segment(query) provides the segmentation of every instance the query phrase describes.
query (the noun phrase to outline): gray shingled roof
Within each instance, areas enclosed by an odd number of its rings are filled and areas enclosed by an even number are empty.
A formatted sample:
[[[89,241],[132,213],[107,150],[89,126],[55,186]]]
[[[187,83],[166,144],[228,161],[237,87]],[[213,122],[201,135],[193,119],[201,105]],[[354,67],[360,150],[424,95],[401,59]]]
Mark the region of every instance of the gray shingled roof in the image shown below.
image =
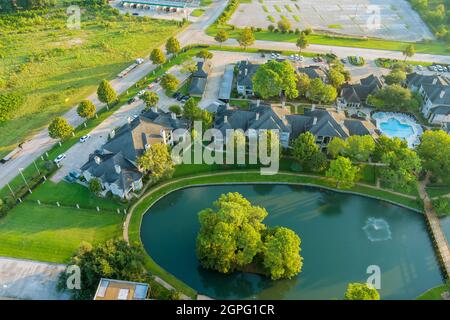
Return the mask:
[[[189,90],[189,94],[194,95],[202,96],[205,90],[207,81],[207,78],[202,78],[194,77],[196,78],[192,78],[192,79]]]
[[[422,87],[425,92],[427,96],[433,104],[440,105],[450,105],[450,86],[446,86],[429,84],[423,84]]]
[[[197,62],[197,69],[192,75],[192,77],[197,78],[207,78],[211,70],[211,62],[209,61],[205,62]]]
[[[218,99],[221,100],[229,100],[231,97],[232,88],[233,84],[234,72],[234,65],[230,65],[226,66],[224,74],[222,78],[221,84],[219,90]]]
[[[341,93],[341,97],[344,98],[347,103],[363,103],[367,100],[368,96],[372,94],[376,91],[381,88],[383,84],[379,78],[372,75],[367,77],[360,80],[361,84],[348,84],[343,87]]]
[[[431,109],[430,112],[434,114],[445,115],[449,115],[450,113],[450,106],[448,105],[445,106],[441,105],[442,106],[438,106]]]
[[[408,86],[412,86],[419,87],[422,85],[427,85],[425,84],[432,85],[449,85],[450,81],[449,81],[442,77],[434,75],[424,75],[416,73],[411,73],[407,75],[407,82]]]
[[[313,65],[311,66],[304,67],[302,68],[298,68],[298,72],[306,74],[311,79],[317,79],[315,78],[325,79],[327,78],[327,74],[325,70],[321,67],[319,66]]]
[[[128,190],[134,181],[137,181],[142,178],[142,175],[134,164],[125,158],[121,151],[115,154],[109,153],[106,154],[96,153],[90,155],[89,160],[81,169],[83,171],[88,171],[93,176],[105,183],[118,185],[123,190]],[[98,165],[95,159],[97,158],[101,159]],[[116,167],[121,169],[119,173],[116,171]]]
[[[237,85],[241,86],[245,86],[248,89],[252,89],[253,87],[252,79],[254,75],[260,66],[259,64],[254,64],[246,60],[242,61],[240,61],[237,65],[238,70],[237,79]]]

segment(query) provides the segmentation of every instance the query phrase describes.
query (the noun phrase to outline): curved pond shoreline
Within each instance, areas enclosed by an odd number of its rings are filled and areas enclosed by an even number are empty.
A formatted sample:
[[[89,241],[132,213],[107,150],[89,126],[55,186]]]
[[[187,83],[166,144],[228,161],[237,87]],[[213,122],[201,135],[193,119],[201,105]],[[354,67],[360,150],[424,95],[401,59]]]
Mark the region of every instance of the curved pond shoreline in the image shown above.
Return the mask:
[[[342,195],[347,194],[346,197],[351,197],[358,196],[354,198],[360,198],[364,201],[368,200],[366,195],[351,191],[343,190],[345,191],[338,190],[339,194],[334,192],[333,188],[329,188],[319,185],[315,185],[307,183],[294,183],[272,182],[248,182],[226,183],[208,183],[206,189],[212,189],[216,188],[225,189],[228,187],[236,188],[237,187],[247,186],[251,187],[260,186],[282,187],[289,188],[301,186],[305,186],[309,189],[315,190],[314,192],[328,192],[332,194],[338,194]],[[153,208],[157,208],[160,204],[161,200],[179,192],[183,192],[183,190],[191,190],[197,188],[205,188],[204,184],[200,184],[200,187],[195,184],[193,185],[183,186],[179,186],[171,190],[151,199],[151,203],[146,206],[147,213],[151,207],[153,213]],[[158,261],[162,267],[166,267],[163,262],[162,265],[156,256],[154,258],[154,251],[150,250],[154,259]],[[431,251],[432,259],[435,259],[433,250],[431,246]],[[145,219],[147,215],[142,214],[141,218]],[[207,294],[209,293],[212,296],[216,296],[210,292],[204,292]],[[181,280],[186,282],[186,279],[178,277]],[[415,216],[422,220],[421,215]],[[207,207],[211,205],[211,203],[209,203],[204,206]],[[377,197],[373,197],[378,200],[387,200],[385,199],[377,199]],[[172,272],[172,271],[169,267],[167,271]],[[172,223],[173,219],[171,219],[168,223]],[[437,268],[437,274],[439,274],[439,268]],[[409,296],[406,298],[414,298],[413,296]],[[427,237],[426,230],[423,231]],[[332,190],[330,191],[322,191],[324,190]],[[140,238],[144,235],[140,234]],[[374,199],[369,201],[375,201]],[[145,240],[144,238],[143,242],[144,244]],[[175,271],[175,277],[177,275]],[[432,285],[436,285],[434,282]],[[422,292],[416,292],[419,294]],[[303,187],[302,189],[307,189]],[[427,238],[427,239],[429,243],[429,239]],[[189,282],[188,284],[192,286]],[[203,290],[200,288],[201,292]],[[386,206],[387,204],[383,205]]]

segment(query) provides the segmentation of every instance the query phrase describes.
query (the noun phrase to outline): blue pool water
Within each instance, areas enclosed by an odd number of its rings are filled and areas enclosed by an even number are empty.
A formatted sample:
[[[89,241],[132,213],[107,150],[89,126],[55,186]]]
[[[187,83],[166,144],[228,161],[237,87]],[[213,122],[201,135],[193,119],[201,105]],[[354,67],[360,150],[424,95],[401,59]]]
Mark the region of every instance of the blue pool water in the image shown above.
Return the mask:
[[[387,136],[391,138],[396,137],[403,138],[407,138],[411,137],[414,133],[412,126],[405,124],[400,123],[397,119],[393,118],[389,118],[387,121],[380,123],[380,128],[383,133]]]

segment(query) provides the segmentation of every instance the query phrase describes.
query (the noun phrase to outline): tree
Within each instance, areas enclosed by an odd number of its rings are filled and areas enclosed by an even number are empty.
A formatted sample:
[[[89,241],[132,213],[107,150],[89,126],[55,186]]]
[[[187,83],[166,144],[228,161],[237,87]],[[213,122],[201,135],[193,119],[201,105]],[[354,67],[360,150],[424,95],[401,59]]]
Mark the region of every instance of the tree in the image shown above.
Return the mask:
[[[269,231],[271,232],[266,237],[264,243],[264,257],[263,264],[268,270],[272,280],[284,278],[290,279],[296,275],[301,271],[303,263],[300,254],[300,244],[301,242],[299,236],[291,230],[283,227],[277,227]]]
[[[137,159],[137,164],[141,169],[149,174],[153,181],[158,181],[165,178],[170,178],[174,171],[174,163],[172,160],[168,146],[161,142],[152,144],[145,152],[142,156]]]
[[[302,259],[300,255],[300,240],[296,234],[287,228],[268,228],[262,222],[268,214],[264,208],[253,205],[239,193],[222,194],[214,204],[215,209],[210,208],[203,210],[199,213],[200,230],[197,236],[196,251],[198,259],[203,267],[224,273],[228,273],[238,270],[244,270],[250,263],[257,269],[266,273],[274,279],[285,278],[291,278],[300,272],[302,264]]]
[[[450,215],[449,207],[450,203],[450,199],[442,196],[436,199],[432,200],[432,202],[433,208],[434,208],[437,215],[440,216]]]
[[[77,114],[82,118],[89,119],[94,117],[96,112],[96,106],[89,100],[84,100],[78,105],[77,110]]]
[[[278,23],[278,27],[282,32],[286,32],[290,30],[292,26],[289,20],[285,18],[282,18]]]
[[[368,97],[368,103],[378,109],[386,111],[400,111],[417,110],[420,105],[416,98],[412,95],[411,91],[406,88],[401,87],[400,85],[394,84],[395,85],[386,86],[376,92]]]
[[[192,59],[185,61],[182,65],[181,72],[191,74],[197,71],[198,70],[197,63],[193,60]]]
[[[196,57],[204,60],[205,61],[213,58],[213,54],[209,51],[205,49],[201,49],[196,55]]]
[[[345,300],[380,300],[380,297],[378,291],[374,288],[365,283],[350,283],[347,288],[347,290],[344,297]]]
[[[417,152],[422,162],[424,169],[431,171],[434,176],[446,183],[450,182],[450,135],[442,130],[432,131],[427,129],[421,137],[421,142],[417,149]]]
[[[416,52],[415,47],[413,44],[409,44],[403,51],[403,55],[405,56],[405,60],[404,60],[405,62],[407,58],[410,58],[414,56],[415,52]]]
[[[400,85],[404,83],[406,79],[406,74],[403,70],[399,69],[393,69],[389,74],[384,77],[385,79],[386,84],[391,85],[395,84]]]
[[[254,92],[258,94],[262,99],[267,99],[281,94],[281,89],[282,81],[280,77],[276,72],[269,68],[264,64],[263,66],[259,67],[252,79],[253,87]]]
[[[315,141],[317,141],[315,137],[312,133],[308,131],[299,135],[294,141],[292,146],[293,150],[293,155],[297,161],[303,164],[311,160],[311,159],[316,153],[320,152],[319,148]]]
[[[300,54],[302,50],[306,49],[309,43],[308,38],[307,40],[307,35],[305,33],[301,33],[299,37],[296,42],[296,45],[299,49]]]
[[[146,91],[145,93],[141,95],[141,99],[145,102],[146,106],[146,109],[148,109],[157,105],[159,101],[159,97],[157,93],[149,91]]]
[[[310,88],[310,86],[311,80],[307,74],[303,73],[299,73],[297,76],[297,89],[299,93],[299,96],[305,97]]]
[[[220,45],[220,46],[229,39],[229,34],[225,31],[227,30],[222,29],[218,31],[214,39],[221,44]]]
[[[353,166],[350,159],[340,156],[338,156],[336,160],[331,160],[329,168],[326,172],[326,176],[334,183],[337,188],[351,188],[354,184],[356,180],[359,169],[358,167]]]
[[[177,115],[181,115],[182,113],[182,108],[178,105],[174,104],[176,105],[173,105],[169,107],[169,111],[176,114]]]
[[[387,165],[379,168],[380,178],[384,181],[389,184],[391,188],[402,190],[412,190],[412,188],[416,187],[417,179],[417,175],[421,169],[421,162],[416,152],[408,148],[407,144],[401,142],[399,138],[394,138],[392,143],[389,145],[385,145],[384,153],[381,156],[381,162]]]
[[[348,157],[354,161],[363,162],[368,161],[371,156],[375,150],[375,142],[372,136],[368,135],[360,136],[355,135],[349,137],[346,141],[346,146],[344,155]]]
[[[100,180],[96,178],[94,178],[89,181],[89,189],[93,194],[98,195],[102,190],[102,185]]]
[[[328,166],[328,161],[326,155],[322,152],[317,152],[312,155],[310,160],[307,163],[307,168],[310,170],[314,172],[322,172],[326,170]]]
[[[154,48],[156,49],[153,49],[150,55],[150,59],[154,65],[160,65],[166,62],[166,58],[164,54],[161,49],[157,48]]]
[[[100,84],[97,90],[97,95],[100,102],[107,104],[108,107],[114,102],[117,100],[117,94],[116,92],[107,80],[103,80]]]
[[[70,125],[66,119],[61,117],[57,117],[53,119],[48,128],[49,136],[54,139],[59,139],[64,140],[70,137],[74,131],[74,127]]]
[[[167,53],[170,54],[177,54],[181,49],[180,43],[177,38],[173,37],[170,37],[167,41],[165,47]]]
[[[255,41],[255,37],[253,32],[251,28],[244,28],[240,33],[237,38],[237,40],[240,46],[241,46],[246,50],[249,46],[253,45]]]
[[[286,61],[281,62],[270,60],[265,64],[258,68],[252,80],[254,91],[264,99],[280,95],[283,91],[287,97],[291,99],[298,97],[297,82],[297,76],[294,68]]]
[[[222,194],[214,204],[216,211],[210,208],[201,211],[199,215],[200,229],[197,238],[196,250],[198,259],[204,268],[216,270],[223,273],[229,273],[252,262],[257,253],[260,253],[262,249],[261,231],[265,230],[266,226],[262,222],[268,213],[263,207],[252,206],[250,202],[238,193]]]
[[[328,78],[330,83],[334,88],[338,89],[344,84],[346,80],[345,75],[335,68],[331,68],[329,72]]]
[[[105,243],[99,244],[95,246],[85,242],[81,244],[76,253],[72,257],[69,265],[74,265],[78,266],[81,272],[82,285],[80,289],[71,290],[72,298],[78,300],[92,300],[94,296],[101,278],[108,278],[139,282],[148,282],[149,278],[145,266],[145,255],[141,247],[136,245],[128,245],[124,240],[110,240]],[[65,289],[68,278],[74,273],[72,272],[62,272],[59,280],[58,287],[60,290]]]
[[[330,103],[336,100],[337,94],[336,88],[330,85],[324,84],[320,78],[316,78],[311,80],[308,92],[307,92],[306,96],[314,102],[323,103]]]
[[[335,159],[336,158],[340,155],[344,155],[347,147],[347,145],[346,141],[341,138],[337,137],[333,137],[327,147],[327,151],[330,156]]]
[[[165,90],[174,92],[178,87],[180,83],[180,81],[172,74],[168,73],[163,76],[161,80],[161,85]]]

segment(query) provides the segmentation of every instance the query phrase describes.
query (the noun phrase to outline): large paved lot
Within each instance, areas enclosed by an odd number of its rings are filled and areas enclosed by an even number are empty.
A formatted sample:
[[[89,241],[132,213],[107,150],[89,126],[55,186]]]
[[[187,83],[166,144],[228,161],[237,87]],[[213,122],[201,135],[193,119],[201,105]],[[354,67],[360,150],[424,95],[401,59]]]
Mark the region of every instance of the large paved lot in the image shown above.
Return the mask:
[[[56,290],[59,274],[65,269],[65,265],[61,265],[25,260],[0,257],[0,299],[8,298],[13,299],[42,300],[64,300],[69,299],[68,293],[61,293]]]
[[[301,29],[308,27],[319,30],[342,34],[374,37],[392,40],[417,41],[427,38],[433,38],[433,35],[417,13],[413,10],[408,2],[404,0],[300,0],[296,1],[286,0],[264,0],[263,3],[255,0],[250,4],[242,4],[233,16],[229,23],[240,27],[251,26],[266,28],[270,24],[276,24],[283,16],[290,20],[293,27]],[[269,20],[269,15],[275,19],[275,23]]]

